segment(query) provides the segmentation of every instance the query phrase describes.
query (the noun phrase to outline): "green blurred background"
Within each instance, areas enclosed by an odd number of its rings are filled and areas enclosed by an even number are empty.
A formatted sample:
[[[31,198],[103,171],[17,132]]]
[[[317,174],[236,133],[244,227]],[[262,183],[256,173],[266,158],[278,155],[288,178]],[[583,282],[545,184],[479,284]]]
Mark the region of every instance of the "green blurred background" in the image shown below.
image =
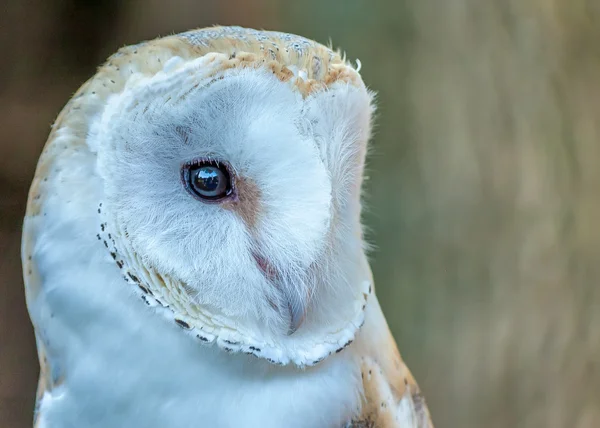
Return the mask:
[[[4,0],[0,6],[0,370],[0,427],[30,427],[37,372],[33,336],[24,304],[19,257],[20,226],[27,189],[51,123],[70,96],[107,56],[123,45],[192,28],[217,24],[240,25],[297,33],[344,49],[350,59],[360,58],[365,82],[379,93],[378,125],[372,144],[365,198],[369,207],[364,216],[376,248],[371,257],[379,297],[403,356],[424,389],[437,427],[600,427],[600,78],[600,0],[305,0],[301,2],[278,0],[150,0],[144,1]]]

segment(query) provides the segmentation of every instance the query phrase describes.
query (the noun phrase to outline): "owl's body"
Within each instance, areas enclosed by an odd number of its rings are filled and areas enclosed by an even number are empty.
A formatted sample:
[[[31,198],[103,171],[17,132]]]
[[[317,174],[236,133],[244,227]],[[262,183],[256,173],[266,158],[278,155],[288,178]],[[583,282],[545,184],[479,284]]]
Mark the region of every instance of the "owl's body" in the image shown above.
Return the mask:
[[[287,34],[223,27],[185,33],[122,49],[74,96],[58,118],[41,157],[30,193],[22,249],[28,306],[36,333],[41,368],[35,424],[42,428],[131,427],[339,427],[349,425],[387,427],[430,427],[429,414],[414,380],[400,358],[374,293],[360,226],[360,186],[371,117],[371,96],[356,71],[334,52],[311,41]]]

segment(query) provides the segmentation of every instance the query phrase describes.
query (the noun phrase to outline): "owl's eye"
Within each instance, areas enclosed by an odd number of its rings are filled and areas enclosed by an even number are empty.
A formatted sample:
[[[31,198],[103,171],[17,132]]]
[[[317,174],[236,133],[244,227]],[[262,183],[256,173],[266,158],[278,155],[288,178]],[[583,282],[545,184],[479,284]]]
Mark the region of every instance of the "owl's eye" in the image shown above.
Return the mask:
[[[208,202],[215,202],[223,200],[232,194],[233,190],[233,183],[231,175],[228,168],[223,163],[212,161],[202,161],[202,160],[183,165],[182,176],[186,189],[194,196]]]

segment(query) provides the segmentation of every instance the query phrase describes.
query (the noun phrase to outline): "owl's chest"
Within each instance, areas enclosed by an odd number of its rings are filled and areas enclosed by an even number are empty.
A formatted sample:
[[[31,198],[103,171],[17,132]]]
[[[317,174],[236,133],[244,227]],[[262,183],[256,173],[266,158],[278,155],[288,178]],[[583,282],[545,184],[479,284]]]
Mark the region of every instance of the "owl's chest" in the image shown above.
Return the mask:
[[[201,344],[181,332],[178,327],[164,321],[129,292],[127,285],[107,272],[99,272],[83,286],[69,275],[48,276],[47,281],[53,281],[40,304],[40,324],[44,325],[44,341],[48,343],[49,362],[59,382],[57,387],[43,398],[41,405],[42,419],[48,428],[77,427],[120,427],[169,428],[258,426],[263,427],[317,427],[339,426],[349,419],[359,406],[360,376],[351,348],[314,368],[306,371],[290,368],[280,368],[248,355],[230,355],[213,347]]]

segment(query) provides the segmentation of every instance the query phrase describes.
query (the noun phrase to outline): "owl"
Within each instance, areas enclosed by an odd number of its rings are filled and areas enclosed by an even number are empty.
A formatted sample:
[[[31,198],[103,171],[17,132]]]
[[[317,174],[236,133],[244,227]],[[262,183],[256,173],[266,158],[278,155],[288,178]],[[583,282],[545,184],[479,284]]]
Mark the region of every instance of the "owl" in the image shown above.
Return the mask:
[[[36,338],[41,368],[33,426],[40,428],[330,427],[432,427],[428,409],[416,382],[401,359],[375,295],[361,224],[361,186],[374,102],[356,67],[337,52],[310,40],[290,34],[233,27],[213,27],[157,39],[120,49],[77,91],[58,116],[40,157],[30,191],[23,229],[22,254],[27,303]]]

